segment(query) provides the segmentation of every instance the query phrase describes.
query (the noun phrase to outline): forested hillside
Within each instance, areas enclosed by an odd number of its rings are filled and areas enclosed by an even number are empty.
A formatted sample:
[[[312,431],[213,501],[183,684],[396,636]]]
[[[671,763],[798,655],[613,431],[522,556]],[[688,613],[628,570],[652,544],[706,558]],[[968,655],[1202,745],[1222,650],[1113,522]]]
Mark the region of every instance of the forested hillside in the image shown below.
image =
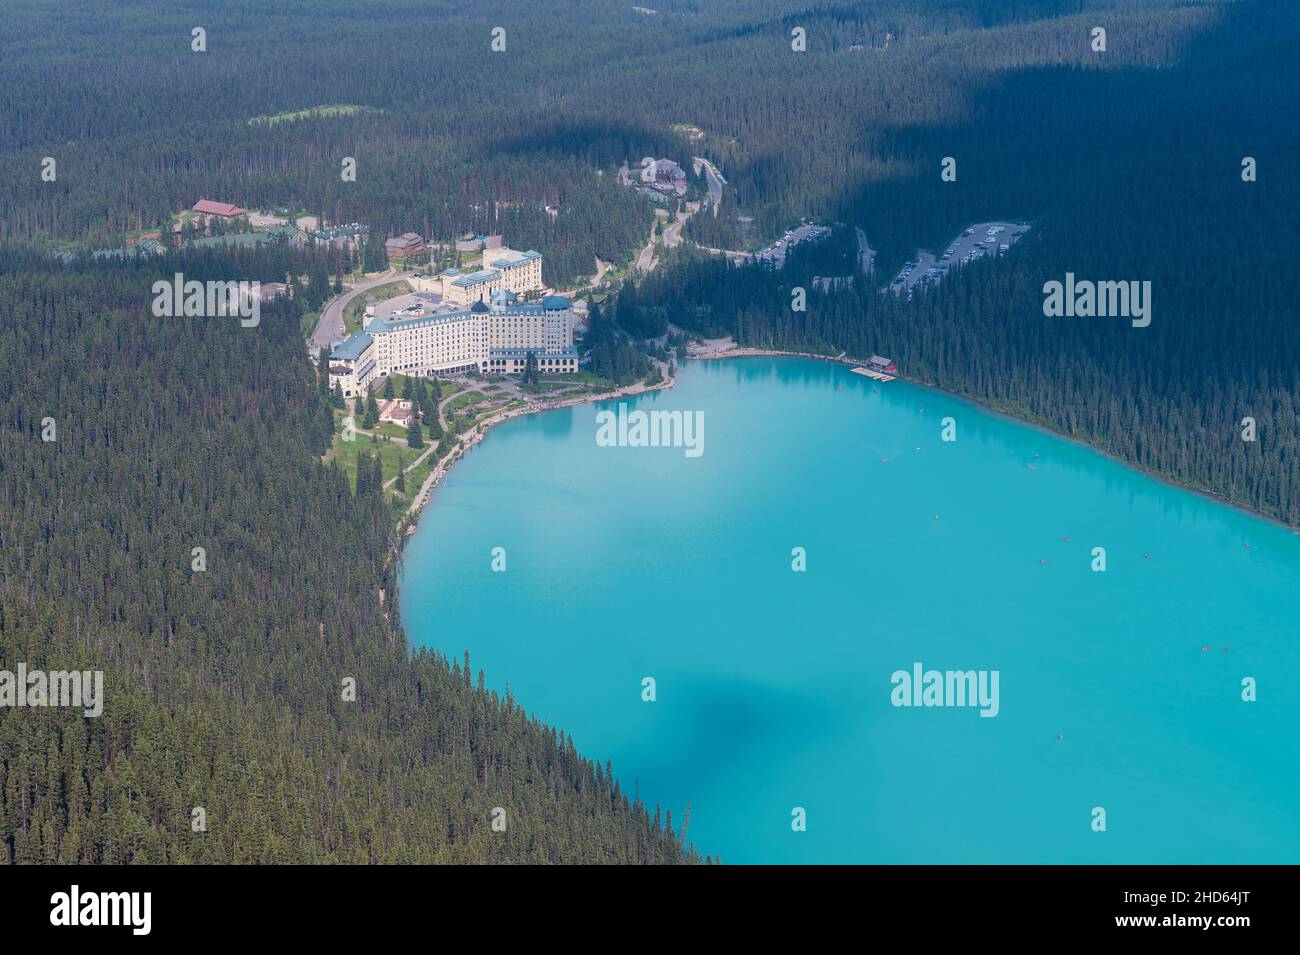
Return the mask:
[[[240,204],[302,207],[337,222],[362,221],[387,234],[410,230],[445,238],[466,229],[502,231],[516,247],[543,250],[548,281],[563,283],[592,271],[595,257],[622,262],[649,231],[647,204],[609,182],[615,166],[628,157],[708,155],[722,166],[730,184],[719,219],[699,217],[686,231],[704,244],[760,243],[799,216],[833,213],[860,198],[863,188],[911,171],[913,161],[890,143],[897,132],[960,122],[974,97],[1010,71],[1049,63],[1101,69],[1171,63],[1184,43],[1213,17],[1214,7],[1174,0],[865,0],[855,3],[797,0],[669,1],[645,16],[628,4],[586,0],[565,4],[564,15],[524,0],[466,6],[427,0],[381,0],[360,6],[343,0],[206,0],[180,8],[160,0],[79,8],[73,29],[55,4],[25,0],[20,13],[0,25],[0,237],[110,240],[126,230],[155,227],[202,196]],[[1088,52],[1087,31],[1098,15],[1079,10],[1101,10],[1111,34],[1104,59]],[[357,159],[357,181],[343,182],[339,166],[344,156]],[[57,160],[57,181],[41,180],[41,160]],[[206,52],[190,50],[194,28],[205,29]],[[805,30],[806,52],[791,50],[793,29]],[[490,47],[497,26],[505,30],[500,53]],[[752,229],[735,229],[741,212],[754,217]],[[313,107],[348,107],[313,115]]]
[[[161,273],[121,264],[80,272],[37,271],[37,258],[2,249],[0,260],[0,561],[0,668],[104,670],[103,716],[85,719],[80,710],[0,707],[0,862],[674,862],[687,860],[667,818],[629,798],[609,770],[582,757],[563,733],[532,720],[515,700],[486,691],[468,659],[453,661],[425,650],[411,655],[396,610],[389,519],[379,498],[354,496],[338,469],[320,464],[319,395],[304,353],[295,301],[265,308],[257,328],[241,328],[237,318],[167,319],[151,315],[149,286]],[[491,828],[495,808],[505,809],[505,832]],[[194,548],[203,548],[206,567],[195,571]],[[54,441],[43,440],[46,418],[54,420]],[[355,701],[346,700],[347,679],[355,680]],[[207,830],[193,831],[201,808]]]
[[[1293,51],[1300,38],[1300,7],[1253,3],[1230,6],[1171,69],[1105,72],[1039,67],[1011,76],[975,103],[966,122],[895,134],[892,147],[907,161],[952,154],[960,157],[957,183],[941,183],[936,166],[864,192],[849,221],[864,224],[892,269],[922,241],[939,250],[964,226],[996,215],[1022,216],[1035,226],[1004,260],[976,262],[910,302],[876,291],[891,271],[838,296],[811,293],[806,313],[791,312],[790,288],[811,283],[815,269],[792,263],[785,273],[727,267],[720,259],[698,256],[656,273],[639,291],[644,307],[663,310],[668,320],[706,334],[732,334],[749,344],[865,357],[876,351],[896,359],[903,374],[982,401],[1082,439],[1141,467],[1300,526],[1300,347],[1294,329],[1300,286],[1293,247],[1300,206],[1300,128],[1285,119],[1300,108],[1300,80]],[[1043,284],[1070,272],[1082,279],[1143,280],[1152,282],[1152,322],[1139,330],[1122,319],[1044,317]],[[1259,181],[1243,183],[1241,160],[1248,155],[1259,163]],[[1258,442],[1241,440],[1246,416],[1257,420]],[[913,214],[928,227],[921,236],[910,222]]]

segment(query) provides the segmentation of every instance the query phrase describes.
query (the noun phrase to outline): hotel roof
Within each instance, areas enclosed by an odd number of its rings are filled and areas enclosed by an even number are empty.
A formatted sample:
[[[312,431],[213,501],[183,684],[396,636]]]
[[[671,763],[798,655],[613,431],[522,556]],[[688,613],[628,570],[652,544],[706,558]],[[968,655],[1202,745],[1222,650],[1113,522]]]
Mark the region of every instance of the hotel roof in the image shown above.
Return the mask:
[[[378,334],[410,328],[436,325],[456,321],[464,321],[470,319],[471,315],[469,309],[464,309],[451,312],[444,312],[411,319],[382,318],[376,317],[365,327],[368,334]]]
[[[331,359],[346,360],[356,360],[372,342],[371,336],[363,332],[355,332],[349,338],[335,348],[330,357]]]
[[[387,319],[376,317],[367,324],[366,332],[370,334],[382,334],[387,332],[457,321],[464,321],[475,317],[474,313],[490,312],[493,316],[539,316],[550,310],[568,308],[569,300],[562,296],[548,296],[540,302],[504,305],[494,303],[489,307],[479,299],[471,307],[452,311],[440,312],[409,319],[401,319],[394,316]]]
[[[485,283],[501,275],[500,271],[494,270],[481,270],[470,274],[462,276],[454,280],[452,284],[459,287],[470,287],[476,285]]]
[[[194,212],[202,214],[214,214],[220,216],[237,216],[243,214],[246,210],[233,204],[220,202],[205,199],[201,199],[191,208]]]
[[[506,268],[513,267],[523,262],[530,262],[541,258],[541,254],[531,249],[521,253],[507,248],[496,250],[500,257],[489,263],[495,268]]]

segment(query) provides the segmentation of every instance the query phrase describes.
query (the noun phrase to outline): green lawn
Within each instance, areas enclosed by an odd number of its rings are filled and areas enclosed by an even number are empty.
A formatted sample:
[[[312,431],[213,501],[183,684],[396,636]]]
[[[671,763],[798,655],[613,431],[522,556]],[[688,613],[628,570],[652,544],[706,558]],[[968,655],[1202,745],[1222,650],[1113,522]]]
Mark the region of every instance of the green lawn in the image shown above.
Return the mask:
[[[368,436],[358,433],[353,441],[343,441],[341,435],[336,435],[331,452],[331,458],[347,476],[351,486],[355,491],[356,481],[356,463],[359,456],[364,454],[373,455],[377,450],[380,454],[385,482],[396,475],[400,461],[410,464],[423,450],[416,451],[395,443],[380,441],[376,443]]]
[[[449,415],[460,412],[471,405],[489,400],[486,395],[474,390],[460,392],[446,407],[443,414]]]

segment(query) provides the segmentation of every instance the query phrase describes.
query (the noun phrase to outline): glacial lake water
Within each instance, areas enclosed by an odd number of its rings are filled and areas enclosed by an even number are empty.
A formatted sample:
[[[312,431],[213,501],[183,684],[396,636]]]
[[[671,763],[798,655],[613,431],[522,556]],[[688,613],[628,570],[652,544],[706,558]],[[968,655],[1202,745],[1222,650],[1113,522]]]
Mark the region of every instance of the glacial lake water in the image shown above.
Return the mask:
[[[524,708],[571,734],[585,756],[612,763],[623,788],[681,818],[690,804],[689,840],[731,863],[1296,863],[1300,854],[1300,535],[1130,470],[1098,453],[901,380],[879,385],[838,365],[789,357],[687,363],[675,388],[627,401],[629,409],[703,412],[704,454],[691,458],[679,448],[597,446],[597,412],[617,404],[589,405],[515,419],[493,430],[437,489],[406,551],[401,601],[409,639],[459,657],[464,649],[494,689],[509,687]],[[895,707],[891,674],[924,669],[998,671],[998,715],[982,718],[977,707]],[[495,547],[506,548],[506,572],[491,570]],[[956,441],[940,440],[944,417],[955,419]],[[1256,680],[1256,701],[1242,701],[1243,678]],[[655,678],[655,702],[641,699],[644,677]],[[1092,570],[1096,546],[1106,548],[1106,571]],[[795,547],[806,552],[806,571],[791,570]],[[807,814],[804,832],[791,827],[796,806]],[[1105,811],[1105,831],[1093,831],[1098,806]]]

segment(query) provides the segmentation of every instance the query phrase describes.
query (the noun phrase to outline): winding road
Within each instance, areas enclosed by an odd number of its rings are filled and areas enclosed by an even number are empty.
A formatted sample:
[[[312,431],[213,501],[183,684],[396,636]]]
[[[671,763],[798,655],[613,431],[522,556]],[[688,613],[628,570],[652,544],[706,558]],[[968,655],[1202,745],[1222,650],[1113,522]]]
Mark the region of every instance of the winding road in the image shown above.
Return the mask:
[[[375,278],[357,284],[328,303],[322,312],[311,341],[317,349],[330,346],[333,342],[347,337],[343,321],[344,309],[356,296],[372,288],[389,282],[398,274],[396,269],[391,268]]]
[[[701,164],[705,168],[708,184],[710,203],[713,208],[713,214],[716,218],[722,199],[722,187],[725,183],[725,179],[710,161],[702,157],[692,157],[695,162]]]

